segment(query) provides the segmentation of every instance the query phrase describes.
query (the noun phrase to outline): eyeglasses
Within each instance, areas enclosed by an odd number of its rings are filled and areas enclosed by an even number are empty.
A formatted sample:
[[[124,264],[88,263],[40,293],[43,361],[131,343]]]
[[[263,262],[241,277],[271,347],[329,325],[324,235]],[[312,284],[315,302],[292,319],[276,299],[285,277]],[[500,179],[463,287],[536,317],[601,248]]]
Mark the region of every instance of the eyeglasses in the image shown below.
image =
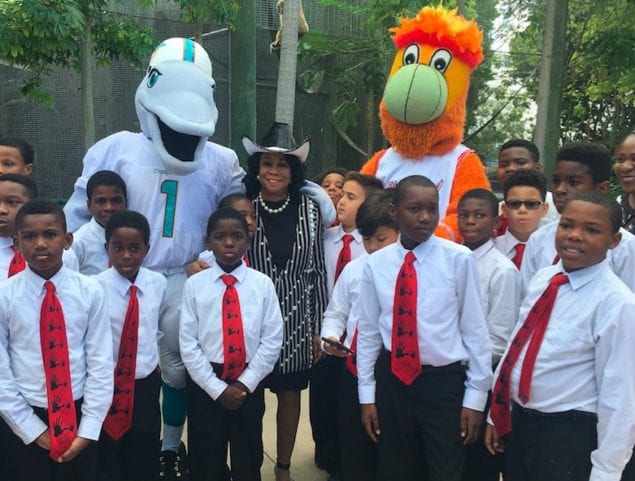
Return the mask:
[[[543,202],[536,200],[510,200],[505,202],[506,207],[513,210],[518,210],[523,205],[529,210],[535,210],[539,208],[543,203]]]

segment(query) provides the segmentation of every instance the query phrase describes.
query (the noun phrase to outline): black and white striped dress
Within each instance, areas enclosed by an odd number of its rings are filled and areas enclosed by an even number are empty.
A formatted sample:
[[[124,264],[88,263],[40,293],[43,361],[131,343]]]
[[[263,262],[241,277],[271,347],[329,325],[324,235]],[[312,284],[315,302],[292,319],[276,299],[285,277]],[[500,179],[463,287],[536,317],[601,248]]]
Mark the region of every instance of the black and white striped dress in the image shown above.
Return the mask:
[[[295,241],[291,253],[284,268],[280,268],[273,262],[262,218],[263,211],[257,200],[253,201],[259,224],[248,253],[250,267],[268,275],[274,283],[280,303],[284,324],[284,339],[279,360],[279,369],[281,374],[295,373],[309,369],[312,363],[312,336],[320,331],[322,315],[327,303],[327,285],[323,246],[323,228],[318,205],[308,197],[302,195],[299,202],[291,204],[296,206],[298,210]]]

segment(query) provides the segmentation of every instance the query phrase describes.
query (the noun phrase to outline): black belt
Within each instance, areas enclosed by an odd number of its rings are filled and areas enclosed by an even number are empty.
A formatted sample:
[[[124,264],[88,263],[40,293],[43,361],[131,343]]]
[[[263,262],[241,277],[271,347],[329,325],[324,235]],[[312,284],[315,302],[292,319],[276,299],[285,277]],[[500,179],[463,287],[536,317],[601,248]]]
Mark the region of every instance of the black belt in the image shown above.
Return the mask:
[[[597,422],[598,418],[596,413],[578,410],[571,410],[559,412],[544,412],[532,409],[526,408],[515,402],[513,402],[512,410],[523,415],[536,418],[565,419],[576,420],[583,419],[592,420],[593,422]]]

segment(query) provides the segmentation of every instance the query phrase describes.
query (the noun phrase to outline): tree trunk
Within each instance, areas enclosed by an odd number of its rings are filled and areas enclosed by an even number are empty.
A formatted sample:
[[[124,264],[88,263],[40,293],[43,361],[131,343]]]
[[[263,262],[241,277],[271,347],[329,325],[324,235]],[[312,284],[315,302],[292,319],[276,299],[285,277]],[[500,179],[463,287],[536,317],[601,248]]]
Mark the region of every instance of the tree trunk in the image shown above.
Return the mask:
[[[94,65],[92,51],[92,37],[90,13],[87,6],[83,11],[84,17],[84,32],[80,47],[80,69],[81,95],[80,100],[82,116],[84,140],[84,146],[86,150],[96,142],[93,86],[94,76]]]
[[[285,0],[283,6],[280,59],[277,88],[275,118],[277,122],[283,122],[288,124],[293,128],[294,115],[295,93],[297,58],[298,34],[299,0]]]
[[[563,85],[567,20],[567,0],[547,0],[547,6],[542,46],[542,55],[537,104],[536,124],[534,132],[534,141],[540,152],[546,176],[550,178],[559,141],[560,131],[560,108]]]
[[[239,29],[230,32],[231,60],[230,64],[231,76],[230,130],[231,146],[238,154],[244,163],[247,157],[242,146],[241,139],[242,135],[246,135],[252,139],[256,139],[256,0],[240,0],[240,6],[241,24]]]

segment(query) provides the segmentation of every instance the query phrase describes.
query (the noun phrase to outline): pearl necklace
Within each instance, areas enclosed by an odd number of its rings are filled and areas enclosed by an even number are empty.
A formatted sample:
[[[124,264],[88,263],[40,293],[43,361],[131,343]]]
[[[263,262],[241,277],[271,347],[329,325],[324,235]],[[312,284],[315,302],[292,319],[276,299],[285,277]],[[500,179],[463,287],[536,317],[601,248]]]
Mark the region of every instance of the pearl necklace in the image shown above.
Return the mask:
[[[262,206],[265,211],[271,214],[276,214],[280,213],[285,210],[285,209],[288,205],[290,201],[290,196],[291,195],[287,194],[287,198],[285,202],[278,208],[272,208],[268,206],[267,205],[264,200],[262,196],[262,192],[259,192],[258,196],[258,200],[259,202]]]

